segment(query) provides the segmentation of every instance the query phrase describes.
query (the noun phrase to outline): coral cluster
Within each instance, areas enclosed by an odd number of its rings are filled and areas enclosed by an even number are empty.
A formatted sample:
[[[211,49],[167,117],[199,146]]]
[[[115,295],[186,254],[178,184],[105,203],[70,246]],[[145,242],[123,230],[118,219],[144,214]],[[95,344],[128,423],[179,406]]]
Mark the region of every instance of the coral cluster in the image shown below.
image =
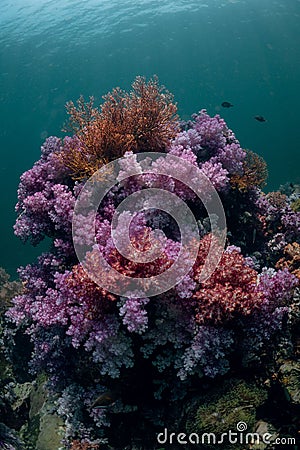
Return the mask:
[[[172,419],[171,408],[179,412],[181,403],[200,382],[248,370],[259,371],[267,358],[272,365],[273,351],[287,338],[292,321],[291,311],[295,309],[293,294],[298,283],[296,257],[299,245],[299,213],[292,208],[290,197],[280,194],[264,194],[260,188],[266,177],[266,168],[261,158],[242,149],[234,134],[219,115],[210,117],[204,109],[180,127],[172,97],[154,78],[148,83],[138,76],[129,95],[117,88],[105,97],[101,109],[94,108],[92,101],[85,104],[81,97],[76,107],[72,102],[68,106],[73,135],[62,140],[50,136],[43,145],[41,159],[29,170],[22,175],[18,193],[16,236],[36,244],[46,237],[51,240],[51,249],[39,257],[35,263],[18,269],[25,291],[15,297],[7,316],[15,328],[29,335],[33,349],[30,365],[32,374],[45,373],[48,378],[48,388],[57,396],[56,409],[65,422],[65,446],[72,449],[96,448],[108,438],[109,445],[123,448],[147,428],[155,439],[155,426]],[[165,271],[174,264],[180,249],[180,234],[173,220],[160,210],[141,210],[131,223],[130,236],[133,245],[141,254],[149,248],[149,236],[156,227],[165,232],[164,251],[151,264],[132,262],[118,252],[111,234],[112,218],[121,201],[137,190],[158,187],[178,196],[189,205],[199,226],[201,239],[196,262],[184,279],[168,291],[149,298],[134,292],[119,296],[95,284],[84,271],[75,254],[72,239],[72,222],[75,203],[87,178],[105,163],[125,155],[124,174],[139,163],[135,152],[158,151],[181,158],[201,170],[217,191],[223,203],[228,223],[226,248],[216,269],[209,279],[202,281],[200,276],[212,237],[211,225],[204,207],[187,186],[175,179],[155,174],[155,169],[168,164],[168,159],[153,161],[153,175],[128,178],[108,194],[98,209],[95,222],[98,247],[112,268],[125,275],[140,278],[149,278]],[[107,390],[118,392],[114,401],[102,408],[95,407],[95,400]],[[78,217],[81,233],[75,237],[79,242],[85,243],[91,231],[91,223]],[[254,388],[241,385],[233,389],[253,399]],[[180,166],[172,168],[174,175],[180,170]],[[126,210],[120,220],[127,220]],[[197,421],[203,420],[199,409]],[[90,259],[97,258],[91,251]],[[294,251],[291,262],[290,248]]]
[[[7,324],[6,322],[5,313],[10,306],[12,298],[22,292],[22,285],[16,281],[10,281],[10,278],[3,268],[0,268],[0,448],[11,450],[21,450],[24,448],[18,435],[15,430],[18,424],[18,420],[14,416],[11,404],[16,400],[13,387],[16,380],[15,379],[12,365],[8,363],[7,358],[8,350],[7,348],[8,342],[5,338],[5,333]]]
[[[69,127],[76,135],[76,139],[68,140],[63,153],[61,157],[64,163],[71,171],[73,179],[82,179],[87,175],[91,175],[105,163],[114,158],[122,156],[127,150],[136,152],[164,150],[177,133],[179,128],[179,123],[176,114],[177,109],[173,101],[173,96],[166,90],[158,84],[158,79],[154,78],[147,83],[143,77],[137,77],[132,86],[132,90],[129,94],[117,88],[104,97],[104,102],[100,109],[93,106],[93,97],[88,103],[84,103],[84,98],[80,97],[76,107],[72,101],[67,104],[67,110],[70,117]]]
[[[267,165],[263,158],[257,154],[249,150],[246,150],[246,156],[243,162],[243,170],[242,174],[238,174],[233,177],[232,182],[235,183],[240,190],[245,190],[252,187],[252,188],[256,186],[261,188],[265,186],[266,182],[268,176]]]
[[[289,271],[299,278],[300,278],[300,244],[296,242],[294,242],[287,245],[285,246],[283,251],[284,253],[284,257],[279,260],[276,264],[276,268],[280,269],[284,268],[288,268]]]

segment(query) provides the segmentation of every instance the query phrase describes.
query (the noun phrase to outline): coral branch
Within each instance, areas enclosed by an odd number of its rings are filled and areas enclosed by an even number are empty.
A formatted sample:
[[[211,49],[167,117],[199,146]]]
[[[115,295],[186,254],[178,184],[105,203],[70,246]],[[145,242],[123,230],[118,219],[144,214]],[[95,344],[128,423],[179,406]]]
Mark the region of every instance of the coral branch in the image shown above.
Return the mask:
[[[131,92],[127,93],[117,88],[103,97],[104,101],[100,110],[93,107],[93,97],[86,104],[82,95],[79,99],[76,107],[72,101],[67,104],[67,111],[70,117],[70,122],[69,126],[78,138],[67,142],[60,156],[65,164],[71,170],[73,179],[81,179],[90,176],[105,163],[121,156],[127,151],[139,152],[146,151],[163,151],[179,130],[179,121],[176,114],[177,108],[173,101],[173,97],[164,87],[159,84],[156,76],[147,83],[144,77],[137,77],[133,83]]]

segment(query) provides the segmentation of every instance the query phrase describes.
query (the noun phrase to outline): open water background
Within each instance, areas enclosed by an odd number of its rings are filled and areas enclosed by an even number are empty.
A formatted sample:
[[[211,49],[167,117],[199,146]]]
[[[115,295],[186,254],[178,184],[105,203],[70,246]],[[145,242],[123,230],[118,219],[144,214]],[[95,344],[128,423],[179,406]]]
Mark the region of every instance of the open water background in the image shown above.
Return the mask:
[[[0,188],[1,195],[0,248],[1,265],[15,277],[17,266],[31,262],[41,249],[22,244],[13,234],[17,185],[21,173],[30,168],[39,157],[41,144],[48,135],[62,135],[61,129],[66,118],[64,105],[69,100],[75,100],[82,94],[87,97],[93,95],[100,104],[101,96],[117,85],[128,90],[136,75],[151,76],[156,73],[161,81],[175,96],[181,117],[185,118],[205,107],[210,114],[220,113],[234,131],[243,146],[261,154],[268,163],[270,175],[268,189],[273,190],[286,181],[299,182],[300,142],[300,123],[299,116],[300,94],[300,0],[103,0],[2,0],[0,6]],[[223,101],[233,102],[234,108],[224,109],[220,106]],[[263,115],[268,122],[260,123],[253,119],[254,115]]]

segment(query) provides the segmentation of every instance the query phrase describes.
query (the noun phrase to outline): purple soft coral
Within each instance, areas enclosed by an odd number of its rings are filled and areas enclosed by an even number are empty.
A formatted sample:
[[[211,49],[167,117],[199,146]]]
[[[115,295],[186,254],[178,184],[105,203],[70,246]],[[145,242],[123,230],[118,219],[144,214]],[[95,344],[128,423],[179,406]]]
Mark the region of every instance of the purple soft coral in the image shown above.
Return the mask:
[[[250,354],[251,350],[244,342],[252,342],[260,351],[276,332],[283,329],[283,320],[290,306],[297,281],[287,270],[275,272],[271,265],[274,248],[280,253],[283,244],[299,237],[299,214],[292,211],[285,197],[266,197],[255,185],[249,193],[231,183],[234,176],[243,174],[245,154],[234,134],[219,115],[211,117],[203,109],[187,124],[187,128],[165,143],[156,143],[159,150],[166,153],[151,163],[151,173],[144,173],[134,149],[122,159],[117,185],[108,193],[94,216],[74,215],[75,203],[85,183],[82,178],[75,182],[61,155],[65,152],[73,157],[82,169],[89,160],[89,142],[85,141],[85,159],[81,160],[80,132],[85,130],[84,116],[80,115],[81,127],[76,136],[59,139],[51,136],[43,145],[41,159],[29,170],[22,175],[18,193],[16,235],[37,245],[46,235],[53,242],[50,251],[39,257],[36,263],[20,269],[19,274],[25,291],[16,297],[7,315],[18,326],[31,336],[34,347],[31,364],[32,370],[46,372],[55,388],[61,392],[59,412],[67,422],[71,416],[74,423],[66,430],[73,435],[90,433],[99,436],[97,428],[107,423],[105,414],[95,412],[89,415],[89,428],[81,423],[88,418],[83,400],[86,390],[82,385],[88,377],[90,398],[93,387],[98,393],[100,384],[114,383],[113,379],[135,386],[136,380],[152,378],[147,386],[157,385],[157,391],[175,392],[182,391],[197,377],[223,375],[230,367],[230,354],[239,349],[239,341],[243,342],[243,351]],[[89,251],[90,262],[97,261],[94,250],[98,248],[113,270],[105,275],[113,279],[114,270],[129,277],[148,279],[169,269],[180,254],[182,231],[162,207],[157,209],[140,202],[141,207],[136,215],[125,210],[118,215],[114,228],[112,223],[119,205],[134,192],[150,188],[165,190],[177,196],[190,208],[201,229],[200,249],[195,264],[178,284],[162,294],[148,298],[140,291],[137,296],[130,289],[121,297],[93,283],[77,259],[73,248],[72,221],[78,231],[74,238],[75,245],[85,246],[95,234],[93,251]],[[202,281],[200,276],[208,251],[210,238],[205,209],[189,186],[176,178],[179,174],[189,180],[193,170],[200,169],[222,197],[231,229],[227,237],[233,241],[234,226],[240,226],[241,233],[253,235],[253,242],[265,255],[254,251],[250,245],[243,247],[243,236],[238,236],[238,246],[229,246],[223,254],[218,267],[210,279]],[[140,256],[150,245],[149,235],[159,227],[163,250],[157,258],[145,264],[131,260],[118,252],[113,237],[126,248],[128,235],[136,254]],[[96,167],[112,159],[111,155],[101,153],[105,135],[101,136],[99,147],[91,149]],[[122,136],[122,124],[114,123],[115,137]],[[258,272],[262,260],[270,262],[271,268]],[[74,410],[83,414],[80,420],[72,416]],[[196,245],[188,231],[190,247]],[[174,161],[174,156],[182,159],[185,165]],[[82,402],[78,407],[74,404],[75,398]],[[141,147],[147,152],[146,139]]]

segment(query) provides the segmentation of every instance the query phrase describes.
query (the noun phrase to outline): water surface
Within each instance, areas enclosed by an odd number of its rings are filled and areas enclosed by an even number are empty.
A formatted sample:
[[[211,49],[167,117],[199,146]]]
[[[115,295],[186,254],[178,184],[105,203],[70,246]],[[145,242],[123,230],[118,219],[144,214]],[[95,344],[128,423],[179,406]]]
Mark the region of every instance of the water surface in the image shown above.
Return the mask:
[[[41,250],[22,245],[13,234],[12,227],[15,220],[14,207],[19,176],[39,158],[40,145],[47,136],[54,134],[59,136],[66,117],[64,106],[69,99],[76,100],[80,94],[93,95],[100,103],[102,95],[117,85],[127,90],[136,75],[150,76],[157,74],[160,80],[175,96],[181,115],[185,118],[202,108],[206,108],[210,114],[221,113],[238,137],[243,147],[251,149],[261,154],[268,162],[270,175],[268,189],[276,189],[282,182],[299,181],[300,141],[299,113],[300,95],[300,0],[152,0],[97,0],[18,0],[12,1],[2,0],[0,9],[0,145],[2,160],[0,168],[1,198],[0,263],[14,275],[16,267],[32,260]],[[232,102],[235,106],[227,110],[220,107],[223,100]],[[253,119],[256,114],[267,118],[267,122],[261,124]]]

